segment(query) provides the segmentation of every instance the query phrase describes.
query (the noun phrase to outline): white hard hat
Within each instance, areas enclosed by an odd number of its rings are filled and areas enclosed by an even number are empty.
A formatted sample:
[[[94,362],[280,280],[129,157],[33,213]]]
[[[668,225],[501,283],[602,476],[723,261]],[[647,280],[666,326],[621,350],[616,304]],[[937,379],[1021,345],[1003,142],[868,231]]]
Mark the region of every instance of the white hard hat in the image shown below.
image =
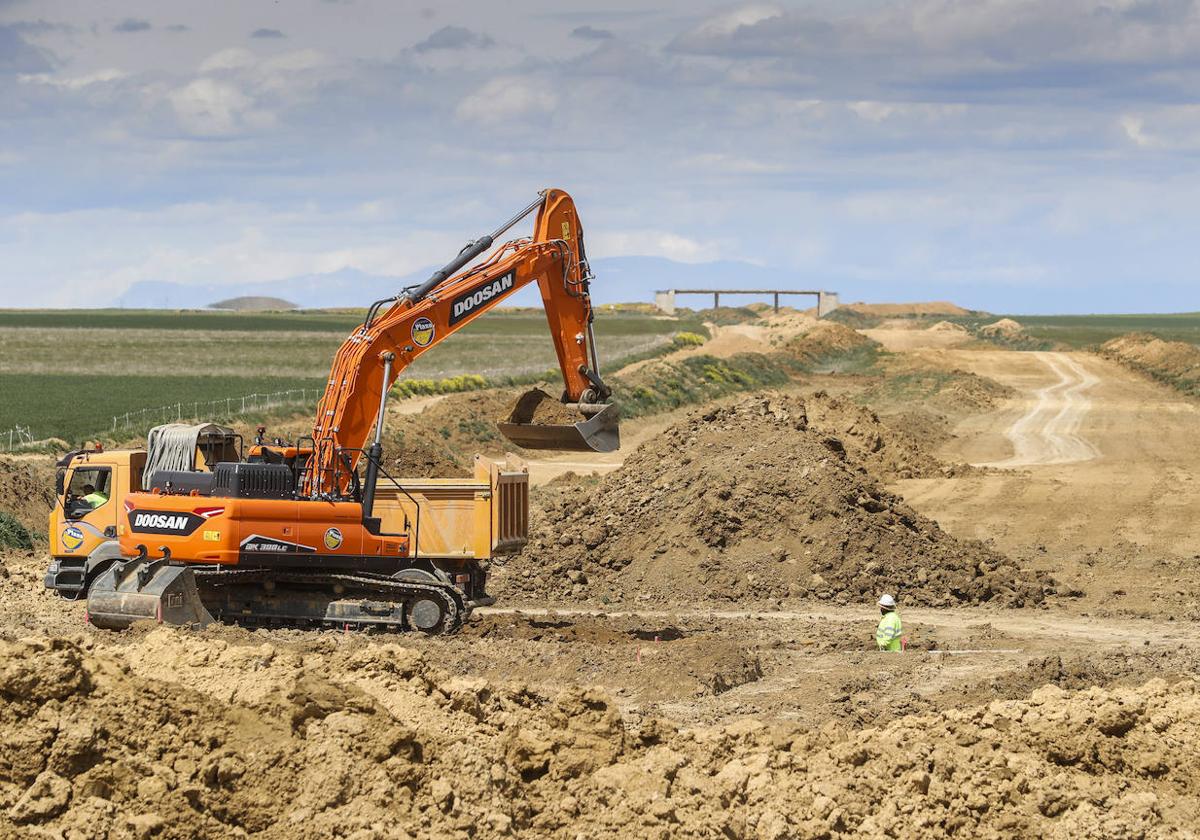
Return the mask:
[[[896,607],[896,602],[894,598],[891,594],[883,594],[879,599],[878,603],[879,607],[892,608]]]

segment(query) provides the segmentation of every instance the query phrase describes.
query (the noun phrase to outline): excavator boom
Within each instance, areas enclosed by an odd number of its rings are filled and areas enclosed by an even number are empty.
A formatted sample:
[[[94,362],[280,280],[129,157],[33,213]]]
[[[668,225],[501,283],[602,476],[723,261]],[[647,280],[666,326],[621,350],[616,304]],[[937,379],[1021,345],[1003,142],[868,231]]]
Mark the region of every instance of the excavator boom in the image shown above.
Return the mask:
[[[343,492],[368,443],[372,428],[378,429],[384,396],[408,365],[531,282],[538,285],[564,382],[563,403],[579,405],[581,417],[577,424],[536,425],[533,416],[516,415],[500,428],[514,442],[531,448],[610,451],[618,446],[617,407],[601,404],[611,393],[599,377],[592,328],[593,313],[588,287],[590,276],[583,243],[583,231],[573,200],[562,190],[550,189],[493,233],[468,244],[456,258],[421,285],[393,298],[374,303],[365,321],[342,345],[335,357],[324,395],[318,405],[313,434],[314,450],[301,489],[312,497]],[[471,261],[488,250],[506,230],[536,209],[533,237],[507,242],[482,264],[463,270]]]

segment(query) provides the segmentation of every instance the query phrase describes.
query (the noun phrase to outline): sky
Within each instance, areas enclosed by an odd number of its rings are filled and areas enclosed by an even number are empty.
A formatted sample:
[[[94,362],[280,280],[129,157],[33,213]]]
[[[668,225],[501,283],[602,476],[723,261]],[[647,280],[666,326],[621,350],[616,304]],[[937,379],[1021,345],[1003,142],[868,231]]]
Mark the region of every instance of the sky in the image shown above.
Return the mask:
[[[0,306],[104,306],[138,281],[239,284],[351,268],[400,276],[444,261],[551,185],[569,190],[578,202],[591,256],[660,256],[681,262],[740,261],[779,271],[781,283],[840,290],[843,300],[945,299],[1002,313],[1200,310],[1200,0],[820,0],[786,3],[665,2],[292,0],[193,3],[180,0],[0,0]]]

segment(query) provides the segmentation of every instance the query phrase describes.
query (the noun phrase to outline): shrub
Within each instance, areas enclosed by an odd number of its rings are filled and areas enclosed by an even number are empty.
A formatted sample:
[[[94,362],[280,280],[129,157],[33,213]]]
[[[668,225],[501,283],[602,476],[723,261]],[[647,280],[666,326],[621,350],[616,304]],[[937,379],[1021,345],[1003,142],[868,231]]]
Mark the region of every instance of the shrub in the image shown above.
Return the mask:
[[[33,549],[33,543],[27,530],[13,515],[0,510],[0,548],[13,548],[25,550]]]
[[[682,331],[675,334],[672,340],[675,348],[679,349],[691,346],[699,346],[704,344],[706,340],[704,336],[691,332]]]

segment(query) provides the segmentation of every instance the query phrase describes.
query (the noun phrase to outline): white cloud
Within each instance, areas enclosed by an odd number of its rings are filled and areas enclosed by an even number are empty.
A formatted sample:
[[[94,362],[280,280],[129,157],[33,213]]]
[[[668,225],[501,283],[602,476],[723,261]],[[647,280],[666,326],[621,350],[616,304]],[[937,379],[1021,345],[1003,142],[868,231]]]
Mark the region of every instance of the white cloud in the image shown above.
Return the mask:
[[[211,73],[217,71],[244,69],[252,66],[258,61],[254,53],[247,49],[238,47],[224,49],[211,55],[199,64],[198,69],[200,73]]]
[[[67,90],[77,90],[99,84],[125,79],[129,74],[115,68],[106,68],[85,75],[74,77],[67,77],[49,73],[27,74],[18,77],[20,82],[28,84],[40,84]]]
[[[166,281],[190,285],[269,281],[351,267],[375,274],[403,276],[430,265],[443,263],[461,247],[462,233],[423,228],[395,231],[395,220],[364,219],[358,207],[339,212],[317,206],[279,210],[259,205],[236,203],[170,205],[150,212],[102,209],[57,213],[23,213],[0,217],[0,239],[16,248],[5,271],[11,276],[36,276],[48,278],[46,283],[9,292],[10,306],[105,306],[138,281]],[[53,243],[71,242],[72,248],[51,250]]]
[[[706,153],[691,156],[681,161],[681,165],[710,172],[737,175],[748,175],[778,173],[787,170],[782,165],[742,156],[719,153]]]
[[[927,119],[936,119],[961,115],[967,111],[967,106],[962,104],[936,104],[875,101],[867,100],[847,103],[846,107],[862,119],[875,123],[881,123],[896,117]]]
[[[215,137],[236,134],[248,129],[263,128],[270,125],[273,120],[269,113],[254,110],[255,101],[233,84],[209,78],[201,78],[171,92],[168,98],[184,128],[194,135]]]
[[[626,231],[602,229],[589,232],[589,254],[602,254],[607,257],[624,256],[659,256],[685,263],[701,263],[723,258],[722,248],[714,242],[703,242],[672,232],[648,230]]]
[[[456,114],[462,120],[493,124],[506,122],[520,118],[550,113],[558,105],[558,97],[551,91],[547,89],[542,81],[528,77],[502,77],[490,81],[477,91],[464,98],[457,107]]]
[[[695,28],[694,33],[700,37],[721,37],[733,35],[741,28],[754,26],[765,21],[769,21],[782,15],[784,11],[777,6],[756,4],[741,7],[710,17]]]
[[[1123,114],[1118,121],[1126,137],[1141,149],[1186,152],[1200,151],[1200,106],[1190,105],[1164,106],[1145,110],[1141,112]]]

